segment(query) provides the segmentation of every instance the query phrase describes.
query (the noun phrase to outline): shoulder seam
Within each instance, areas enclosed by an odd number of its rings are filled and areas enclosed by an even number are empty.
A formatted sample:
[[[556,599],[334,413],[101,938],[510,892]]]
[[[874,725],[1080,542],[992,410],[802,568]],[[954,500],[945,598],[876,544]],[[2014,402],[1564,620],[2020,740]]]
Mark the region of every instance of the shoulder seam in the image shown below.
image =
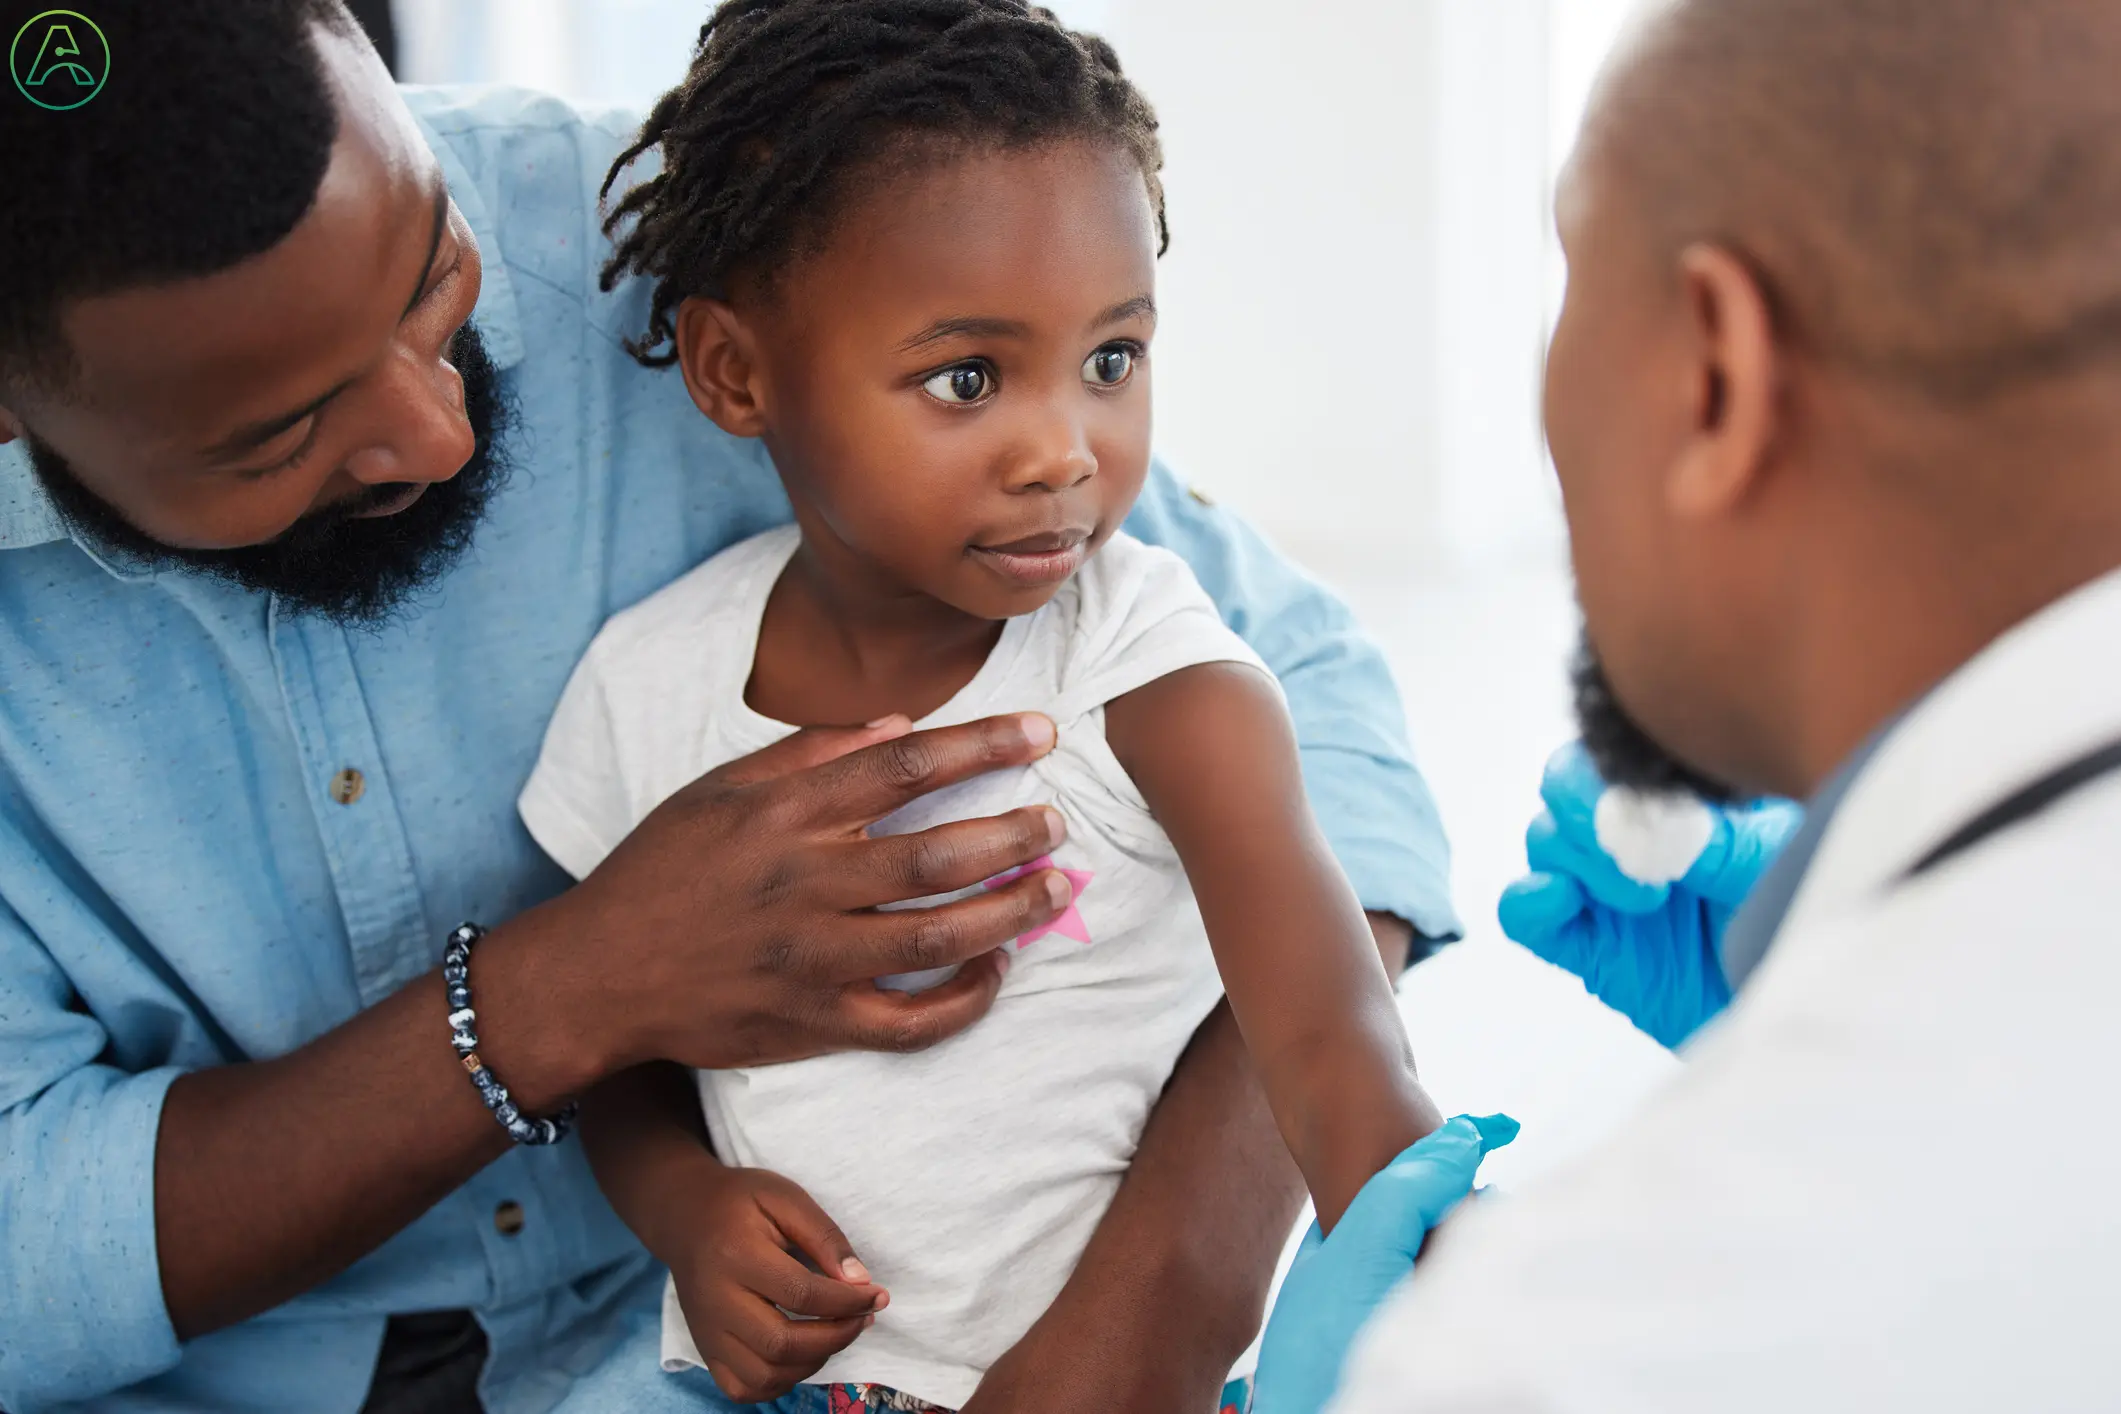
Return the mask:
[[[627,353],[623,339],[613,334],[591,316],[591,300],[586,294],[563,287],[540,273],[504,256],[501,260],[511,275],[536,284],[574,303],[582,313],[583,323],[618,352]]]

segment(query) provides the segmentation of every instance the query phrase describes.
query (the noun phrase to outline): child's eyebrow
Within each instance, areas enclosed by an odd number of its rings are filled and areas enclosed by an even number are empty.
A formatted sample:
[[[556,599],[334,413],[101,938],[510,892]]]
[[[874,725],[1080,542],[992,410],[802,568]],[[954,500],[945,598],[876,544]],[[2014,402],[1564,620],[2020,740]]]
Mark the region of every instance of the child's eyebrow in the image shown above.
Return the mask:
[[[1154,298],[1144,293],[1115,305],[1098,316],[1091,324],[1092,329],[1100,329],[1138,317],[1144,317],[1154,322],[1157,312]]]
[[[1027,326],[1020,322],[990,317],[962,316],[938,320],[901,343],[898,348],[902,352],[910,352],[947,339],[962,337],[1025,337],[1029,332]]]
[[[938,320],[903,341],[898,347],[899,352],[913,352],[933,344],[956,338],[1025,338],[1030,334],[1029,327],[1021,322],[994,317],[974,316],[955,316]],[[1099,314],[1089,325],[1093,331],[1139,317],[1155,320],[1156,308],[1153,297],[1143,293],[1118,303]]]

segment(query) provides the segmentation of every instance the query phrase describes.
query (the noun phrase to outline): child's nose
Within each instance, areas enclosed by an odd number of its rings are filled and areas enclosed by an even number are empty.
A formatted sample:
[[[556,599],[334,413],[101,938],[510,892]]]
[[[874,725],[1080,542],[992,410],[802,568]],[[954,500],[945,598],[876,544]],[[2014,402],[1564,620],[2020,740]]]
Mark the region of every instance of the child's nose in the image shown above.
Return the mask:
[[[1081,423],[1072,417],[1060,416],[1046,419],[1031,432],[1007,474],[1006,486],[1009,491],[1062,491],[1077,485],[1097,475],[1098,463]]]

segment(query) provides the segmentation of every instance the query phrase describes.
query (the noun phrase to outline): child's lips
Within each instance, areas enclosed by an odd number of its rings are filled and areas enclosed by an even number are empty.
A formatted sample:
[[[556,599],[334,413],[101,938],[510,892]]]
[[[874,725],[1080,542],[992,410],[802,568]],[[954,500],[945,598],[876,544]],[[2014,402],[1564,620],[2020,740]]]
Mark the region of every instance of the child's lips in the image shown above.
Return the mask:
[[[994,545],[975,545],[969,548],[976,559],[1009,579],[1028,587],[1044,587],[1061,582],[1076,572],[1087,560],[1088,531],[1071,530],[1044,533]]]

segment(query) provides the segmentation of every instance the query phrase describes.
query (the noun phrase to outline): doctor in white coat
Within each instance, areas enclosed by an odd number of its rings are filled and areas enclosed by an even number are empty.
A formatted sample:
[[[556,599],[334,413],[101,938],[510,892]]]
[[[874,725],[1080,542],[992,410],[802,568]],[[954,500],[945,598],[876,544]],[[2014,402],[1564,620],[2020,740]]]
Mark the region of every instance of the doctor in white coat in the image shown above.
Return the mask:
[[[1639,30],[1604,81],[1558,201],[1571,282],[1550,358],[1547,423],[1567,506],[1588,642],[1580,684],[1587,745],[1608,781],[1808,800],[1806,825],[1723,935],[1720,897],[1668,860],[1663,908],[1629,915],[1611,908],[1612,861],[1596,849],[1596,787],[1549,793],[1578,807],[1534,829],[1534,875],[1504,909],[1511,926],[1667,1040],[1694,1034],[1684,1075],[1600,1150],[1542,1183],[1463,1213],[1340,1359],[1333,1334],[1414,1249],[1478,1157],[1461,1134],[1457,1160],[1409,1154],[1364,1215],[1309,1252],[1276,1313],[1260,1378],[1263,1414],[1317,1407],[1338,1376],[1343,1411],[2085,1411],[2121,1409],[2121,141],[2121,5],[2087,0],[1679,0]],[[1702,856],[1770,852],[1782,835],[1746,815],[1699,817]]]

